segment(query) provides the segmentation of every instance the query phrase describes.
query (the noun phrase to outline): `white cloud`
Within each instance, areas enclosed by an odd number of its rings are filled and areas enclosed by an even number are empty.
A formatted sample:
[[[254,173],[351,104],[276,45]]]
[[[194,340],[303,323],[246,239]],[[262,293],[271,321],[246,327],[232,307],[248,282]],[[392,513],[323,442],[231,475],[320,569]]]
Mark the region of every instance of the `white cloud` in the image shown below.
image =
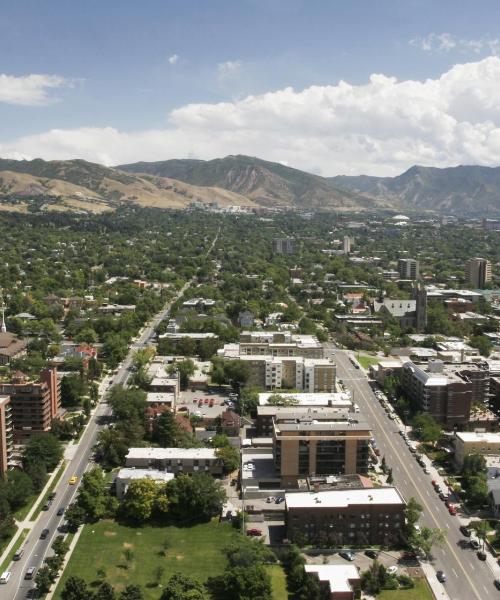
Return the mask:
[[[220,63],[218,63],[217,68],[218,73],[220,77],[227,77],[232,75],[240,71],[243,65],[243,64],[240,60],[236,60],[232,61],[230,60]]]
[[[249,154],[325,175],[344,173],[390,175],[399,173],[413,164],[440,166],[467,164],[497,165],[500,154],[500,58],[492,56],[479,61],[456,65],[436,79],[399,81],[393,77],[375,73],[364,85],[353,85],[343,81],[331,86],[312,86],[301,91],[289,88],[216,104],[194,103],[180,107],[170,113],[168,127],[145,131],[123,132],[111,127],[103,128],[84,127],[71,130],[57,129],[0,143],[0,156],[64,159],[77,157],[110,165],[136,161],[189,157],[209,159],[230,154]]]
[[[4,74],[0,74],[0,102],[16,105],[33,106],[40,106],[50,104],[58,100],[49,94],[51,89],[66,87],[72,85],[68,80],[56,75],[34,74],[18,77]]]
[[[478,54],[485,52],[496,55],[500,50],[500,40],[497,38],[489,38],[469,39],[459,38],[449,33],[431,33],[426,36],[417,38],[410,40],[409,44],[427,52],[434,53],[455,51]]]
[[[176,54],[172,54],[168,59],[169,64],[172,65],[176,65],[178,62],[180,57]]]

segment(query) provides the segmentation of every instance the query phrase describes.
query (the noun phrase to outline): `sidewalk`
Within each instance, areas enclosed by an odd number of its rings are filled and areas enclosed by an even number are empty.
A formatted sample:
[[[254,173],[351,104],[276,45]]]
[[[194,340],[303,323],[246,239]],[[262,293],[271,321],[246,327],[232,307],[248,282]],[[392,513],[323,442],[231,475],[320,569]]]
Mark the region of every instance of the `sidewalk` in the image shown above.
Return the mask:
[[[451,600],[446,590],[444,585],[438,581],[436,576],[436,572],[434,568],[431,564],[421,561],[421,567],[423,571],[434,596],[438,600]]]
[[[38,518],[32,521],[30,520],[37,508],[41,500],[45,495],[50,487],[51,484],[58,473],[63,461],[61,461],[51,474],[44,487],[34,502],[29,512],[23,521],[15,521],[18,528],[16,532],[0,557],[0,565],[4,561],[12,548],[16,543],[21,534],[24,529],[32,529],[35,525],[38,519]]]
[[[84,526],[81,526],[76,533],[71,542],[67,553],[64,559],[63,563],[56,580],[52,585],[50,591],[45,595],[45,600],[51,600],[56,590],[58,585],[67,565],[76,546]]]

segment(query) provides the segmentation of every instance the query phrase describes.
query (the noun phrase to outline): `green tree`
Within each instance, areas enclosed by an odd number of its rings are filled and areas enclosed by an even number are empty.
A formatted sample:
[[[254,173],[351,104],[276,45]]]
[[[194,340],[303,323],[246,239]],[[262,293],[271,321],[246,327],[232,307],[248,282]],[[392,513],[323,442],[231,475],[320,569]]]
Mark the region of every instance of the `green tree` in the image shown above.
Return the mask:
[[[196,521],[206,521],[219,514],[226,499],[226,494],[220,483],[207,473],[196,473],[192,476],[181,474],[166,484],[166,494],[170,504],[169,509],[170,514],[179,520],[185,522]]]
[[[93,600],[115,600],[115,593],[113,588],[108,582],[104,581],[105,582],[101,582],[99,586],[93,595]]]
[[[86,582],[80,577],[70,576],[67,580],[61,592],[61,600],[88,600],[91,595],[87,586]]]
[[[440,438],[442,434],[442,427],[432,416],[425,413],[419,413],[413,419],[413,431],[420,441],[435,444]]]
[[[231,446],[225,446],[216,450],[216,456],[222,460],[224,467],[224,473],[230,473],[238,469],[240,460],[239,453],[237,449]]]
[[[168,371],[171,375],[178,371],[180,380],[180,385],[181,389],[186,389],[188,384],[189,377],[193,375],[195,371],[195,366],[194,362],[190,359],[186,359],[174,363],[168,367]]]
[[[25,448],[23,459],[24,465],[36,463],[45,465],[48,471],[52,471],[58,464],[62,458],[62,446],[59,440],[53,434],[47,433],[45,434],[38,434],[31,437]]]
[[[181,434],[180,428],[173,413],[169,411],[165,411],[155,419],[153,426],[152,438],[155,443],[164,448],[173,447],[177,447]]]
[[[27,500],[34,492],[34,488],[33,483],[28,474],[18,470],[12,470],[8,472],[5,487],[5,495],[9,503],[12,510],[16,510],[25,504]]]
[[[52,584],[54,580],[54,577],[49,567],[45,565],[39,568],[35,576],[35,583],[37,588],[41,594],[45,594],[49,591]]]
[[[204,586],[199,582],[184,575],[176,572],[169,580],[165,586],[162,594],[159,600],[210,600],[210,596]]]
[[[419,520],[423,510],[422,506],[418,503],[414,497],[411,497],[408,501],[406,507],[405,512],[407,528],[408,533],[410,536],[413,532],[418,521]]]
[[[78,406],[81,402],[82,396],[86,395],[88,391],[88,387],[86,381],[79,375],[74,374],[70,375],[65,375],[61,381],[61,403],[63,407],[73,407]]]
[[[143,600],[144,596],[142,591],[140,587],[136,585],[127,585],[120,594],[119,600]]]
[[[85,518],[87,521],[94,522],[102,518],[112,516],[117,507],[117,503],[116,499],[110,495],[104,473],[100,467],[96,467],[83,475],[82,482],[80,486],[77,501],[78,506],[85,512]]]
[[[269,600],[272,595],[270,576],[262,565],[254,565],[249,567],[242,567],[238,566],[226,571],[221,576],[211,577],[207,580],[207,586],[215,600]]]
[[[165,511],[168,504],[167,497],[162,487],[152,480],[148,478],[132,481],[129,485],[121,507],[122,513],[125,517],[133,521],[141,523],[147,522],[160,507]]]
[[[477,348],[482,356],[488,357],[491,353],[493,349],[493,344],[489,338],[483,335],[477,335],[470,338],[469,342],[472,347]]]

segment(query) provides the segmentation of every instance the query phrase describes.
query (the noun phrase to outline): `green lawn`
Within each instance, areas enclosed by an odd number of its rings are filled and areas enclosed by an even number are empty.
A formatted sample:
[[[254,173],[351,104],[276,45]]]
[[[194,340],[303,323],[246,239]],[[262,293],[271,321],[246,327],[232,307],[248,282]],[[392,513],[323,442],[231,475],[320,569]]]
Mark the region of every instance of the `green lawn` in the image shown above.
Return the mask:
[[[26,499],[26,503],[21,507],[14,513],[15,518],[19,521],[23,521],[27,516],[36,501],[38,497],[38,494],[34,494]]]
[[[434,600],[434,597],[430,588],[425,578],[415,579],[415,588],[404,590],[384,590],[379,594],[377,596],[377,600]]]
[[[28,529],[23,529],[16,542],[11,549],[8,554],[6,558],[0,566],[0,572],[4,572],[11,562],[14,555],[24,542],[30,530]]]
[[[146,600],[157,600],[162,589],[155,585],[158,576],[157,571],[160,566],[165,571],[160,576],[160,582],[165,582],[173,573],[177,571],[204,582],[209,576],[221,574],[226,566],[226,561],[222,551],[238,534],[229,524],[213,522],[184,528],[170,527],[147,527],[136,528],[119,525],[113,521],[107,520],[85,526],[55,594],[55,600],[59,600],[61,591],[67,578],[72,575],[80,576],[90,583],[96,581],[98,569],[104,569],[107,581],[119,591],[129,584],[141,585]]]
[[[356,355],[356,359],[365,370],[368,370],[371,365],[379,364],[380,360],[378,357],[360,355]]]
[[[286,581],[286,576],[283,569],[280,565],[267,565],[266,569],[271,577],[272,586],[273,600],[288,600],[288,595]]]

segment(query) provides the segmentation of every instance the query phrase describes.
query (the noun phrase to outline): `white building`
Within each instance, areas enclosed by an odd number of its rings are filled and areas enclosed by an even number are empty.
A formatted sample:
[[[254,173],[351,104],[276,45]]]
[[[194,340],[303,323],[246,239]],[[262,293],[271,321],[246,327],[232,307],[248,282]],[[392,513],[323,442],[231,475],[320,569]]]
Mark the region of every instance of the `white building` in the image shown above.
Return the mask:
[[[117,474],[115,480],[115,492],[118,499],[122,500],[126,494],[129,486],[132,481],[144,479],[150,479],[159,485],[166,483],[176,477],[173,473],[152,469],[121,468]]]

